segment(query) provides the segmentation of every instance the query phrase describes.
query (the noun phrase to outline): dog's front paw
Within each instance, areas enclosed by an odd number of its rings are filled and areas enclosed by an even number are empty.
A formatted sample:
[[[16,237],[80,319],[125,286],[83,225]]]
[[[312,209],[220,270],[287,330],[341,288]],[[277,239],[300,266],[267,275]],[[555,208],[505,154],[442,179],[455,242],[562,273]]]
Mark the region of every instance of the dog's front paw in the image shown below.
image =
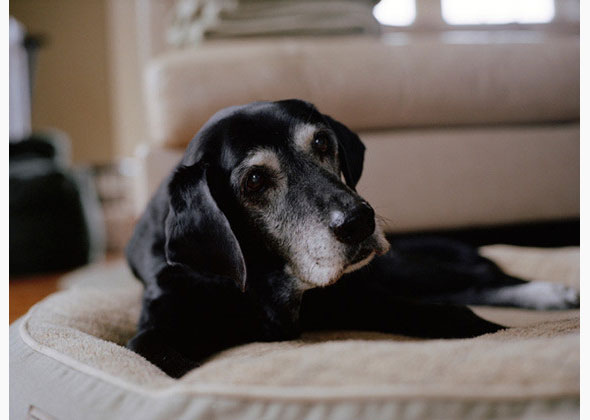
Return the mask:
[[[187,358],[168,344],[170,340],[157,330],[142,330],[127,343],[127,348],[139,354],[155,365],[168,375],[174,378],[179,378],[189,371],[197,367],[198,363]]]

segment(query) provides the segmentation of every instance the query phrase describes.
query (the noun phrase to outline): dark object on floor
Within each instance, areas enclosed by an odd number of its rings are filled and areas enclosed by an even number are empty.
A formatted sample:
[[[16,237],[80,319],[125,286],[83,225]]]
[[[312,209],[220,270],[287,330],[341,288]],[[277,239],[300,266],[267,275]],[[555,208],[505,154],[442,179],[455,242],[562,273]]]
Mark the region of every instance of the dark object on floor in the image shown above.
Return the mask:
[[[553,247],[580,246],[580,222],[579,218],[555,221],[532,222],[486,227],[477,227],[431,231],[401,233],[389,234],[387,238],[391,241],[424,237],[442,237],[456,240],[475,247],[493,244],[503,244],[536,247]]]
[[[10,143],[9,183],[10,251],[10,275],[19,275],[68,269],[88,263],[102,253],[102,229],[99,205],[90,175],[86,171],[69,168],[68,148],[69,144],[67,138],[61,133],[53,132],[49,134],[39,134],[20,141]]]

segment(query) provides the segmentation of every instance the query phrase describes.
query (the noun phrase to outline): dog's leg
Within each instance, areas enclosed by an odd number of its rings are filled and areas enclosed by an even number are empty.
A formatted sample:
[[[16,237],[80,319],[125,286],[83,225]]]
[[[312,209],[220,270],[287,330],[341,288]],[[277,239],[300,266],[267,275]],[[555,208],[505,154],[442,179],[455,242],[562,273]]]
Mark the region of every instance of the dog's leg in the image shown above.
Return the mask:
[[[492,288],[475,289],[475,288],[456,293],[429,297],[427,300],[433,302],[442,302],[464,304],[500,306],[508,306],[528,309],[545,310],[559,310],[579,308],[580,303],[578,290],[562,285],[545,282],[536,282],[534,281],[521,284]]]
[[[260,317],[258,313],[253,313],[252,305],[229,278],[224,284],[221,280],[207,284],[196,284],[196,279],[178,270],[162,271],[158,280],[164,287],[148,286],[144,292],[142,309],[138,324],[138,334],[128,342],[127,347],[141,355],[172,377],[180,377],[190,370],[198,366],[207,358],[213,354],[229,347],[254,340],[260,337],[257,321]]]
[[[301,311],[301,322],[304,330],[324,330],[329,329],[368,330],[431,338],[462,338],[473,337],[488,333],[493,333],[505,327],[485,320],[477,316],[468,307],[451,305],[420,303],[382,293],[375,292],[357,287],[335,285],[327,288],[310,290],[304,294]]]
[[[189,371],[198,366],[197,362],[187,358],[170,345],[170,338],[160,330],[153,329],[139,331],[128,343],[127,347],[131,350],[141,355],[154,364],[171,377],[175,378],[179,378]]]
[[[416,239],[393,241],[390,253],[375,260],[367,273],[373,274],[368,281],[386,292],[390,292],[428,302],[474,305],[508,306],[532,309],[566,309],[579,307],[579,293],[574,289],[565,286],[543,282],[531,282],[506,274],[492,261],[479,255],[476,248],[455,241],[442,238],[416,238]]]

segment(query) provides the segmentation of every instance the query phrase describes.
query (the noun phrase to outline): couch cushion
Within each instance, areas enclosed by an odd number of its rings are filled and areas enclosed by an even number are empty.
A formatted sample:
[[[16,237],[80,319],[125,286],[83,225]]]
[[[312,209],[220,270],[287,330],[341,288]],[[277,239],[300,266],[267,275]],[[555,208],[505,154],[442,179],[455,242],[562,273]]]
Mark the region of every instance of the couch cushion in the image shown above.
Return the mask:
[[[171,379],[140,356],[122,347],[134,332],[140,306],[140,289],[125,266],[120,262],[103,269],[82,270],[69,278],[70,290],[53,295],[33,308],[26,317],[11,326],[10,358],[11,418],[21,418],[31,406],[58,419],[169,419],[215,418],[244,419],[278,418],[282,419],[447,418],[525,419],[576,418],[579,407],[579,311],[546,312],[487,308],[476,309],[483,316],[515,327],[509,330],[468,340],[420,340],[394,335],[363,332],[333,332],[306,335],[298,340],[276,343],[254,343],[230,349],[215,356],[179,380]],[[525,271],[537,260],[549,261],[558,282],[564,276],[577,285],[576,267],[579,263],[579,251],[574,247],[555,252],[509,247],[487,247],[484,251],[494,254],[508,271]],[[520,267],[519,256],[526,255],[526,265]]]
[[[164,54],[152,62],[147,71],[146,86],[150,132],[156,142],[183,147],[210,116],[224,107],[259,100],[274,100],[294,97],[312,101],[323,112],[331,115],[356,130],[422,126],[569,121],[579,119],[579,39],[574,36],[502,33],[483,38],[465,32],[462,36],[449,34],[429,37],[391,36],[380,39],[359,36],[317,39],[294,39],[205,42],[201,47]]]
[[[361,133],[361,137],[367,147],[364,170],[357,188],[360,193],[384,219],[388,231],[432,230],[566,219],[579,217],[580,195],[580,132],[578,123],[548,125],[517,125],[498,127],[469,127],[438,129],[393,130],[384,132]]]
[[[357,189],[362,196],[368,200],[382,218],[388,232],[416,231],[543,221],[579,217],[580,200],[579,123],[548,125],[517,125],[497,127],[463,127],[432,129],[409,129],[359,133],[367,148],[363,173]],[[183,150],[157,146],[151,148],[144,161],[149,192],[150,196],[181,157]]]

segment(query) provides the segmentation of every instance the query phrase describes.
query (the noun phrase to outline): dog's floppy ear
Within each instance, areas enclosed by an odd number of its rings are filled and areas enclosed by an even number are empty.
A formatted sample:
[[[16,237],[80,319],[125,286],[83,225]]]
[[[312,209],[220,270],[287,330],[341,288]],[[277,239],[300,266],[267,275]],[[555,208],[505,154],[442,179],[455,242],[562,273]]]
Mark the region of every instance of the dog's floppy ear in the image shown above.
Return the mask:
[[[169,211],[165,223],[165,233],[166,237],[165,252],[168,263],[185,265],[198,272],[227,277],[233,279],[241,290],[245,291],[246,279],[246,270],[244,258],[237,240],[224,213],[220,210],[210,191],[207,180],[207,169],[205,165],[198,163],[190,166],[178,166],[168,185],[169,201]]]
[[[347,185],[354,190],[359,180],[362,173],[363,167],[365,147],[358,135],[339,122],[328,116],[325,116],[330,126],[335,133],[338,139],[340,160],[341,169],[343,173]]]

